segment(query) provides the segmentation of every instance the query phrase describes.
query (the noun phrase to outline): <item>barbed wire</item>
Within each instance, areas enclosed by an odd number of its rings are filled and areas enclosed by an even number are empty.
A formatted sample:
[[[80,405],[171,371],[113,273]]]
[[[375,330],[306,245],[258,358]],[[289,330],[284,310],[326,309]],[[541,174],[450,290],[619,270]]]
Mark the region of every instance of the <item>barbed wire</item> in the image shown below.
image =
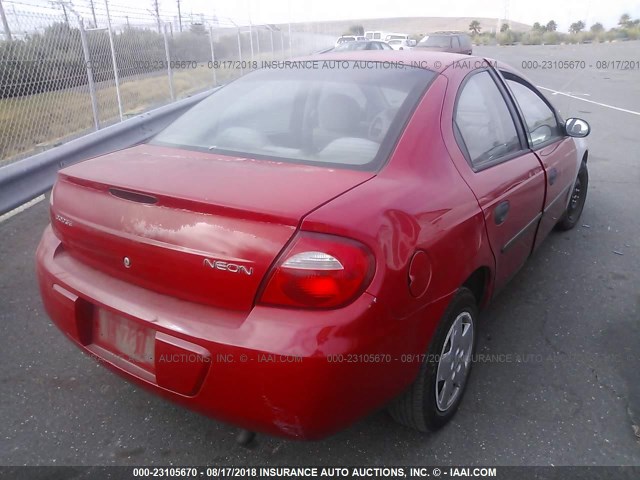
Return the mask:
[[[83,2],[64,0],[58,0],[54,1],[48,0],[2,0],[4,4],[11,7],[6,12],[8,17],[18,15],[35,15],[42,14],[49,15],[55,13],[64,15],[64,8],[68,8],[67,18],[72,10],[79,16],[88,21],[100,20],[99,24],[106,24],[107,12],[103,1],[94,0],[92,9],[90,0]],[[225,28],[247,27],[251,24],[248,19],[233,18],[219,15],[215,13],[194,12],[192,11],[179,13],[176,9],[161,8],[159,17],[162,22],[173,22],[177,20],[188,25],[197,24],[202,24]],[[109,16],[117,22],[134,21],[151,24],[157,24],[157,18],[149,3],[150,8],[126,5],[109,1]],[[261,25],[251,25],[259,28]]]

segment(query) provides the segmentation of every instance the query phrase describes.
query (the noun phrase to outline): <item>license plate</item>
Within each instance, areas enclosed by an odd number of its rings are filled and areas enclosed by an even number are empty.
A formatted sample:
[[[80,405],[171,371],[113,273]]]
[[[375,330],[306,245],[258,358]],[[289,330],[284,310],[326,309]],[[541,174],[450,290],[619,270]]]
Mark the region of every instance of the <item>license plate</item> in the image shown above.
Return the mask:
[[[94,319],[94,329],[93,342],[115,354],[124,360],[135,364],[149,370],[153,370],[155,357],[155,331],[119,315],[103,309],[97,309]]]

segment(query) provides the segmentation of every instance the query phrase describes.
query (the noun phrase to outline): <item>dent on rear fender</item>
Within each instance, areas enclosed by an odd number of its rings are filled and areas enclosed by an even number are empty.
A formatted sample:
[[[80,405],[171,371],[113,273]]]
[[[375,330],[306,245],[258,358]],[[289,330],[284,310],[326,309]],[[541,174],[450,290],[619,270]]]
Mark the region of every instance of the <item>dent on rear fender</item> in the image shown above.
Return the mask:
[[[415,250],[420,230],[420,227],[414,218],[401,210],[394,209],[385,211],[378,234],[378,240],[381,248],[386,254],[386,262],[388,267],[395,270],[402,268],[407,264]]]

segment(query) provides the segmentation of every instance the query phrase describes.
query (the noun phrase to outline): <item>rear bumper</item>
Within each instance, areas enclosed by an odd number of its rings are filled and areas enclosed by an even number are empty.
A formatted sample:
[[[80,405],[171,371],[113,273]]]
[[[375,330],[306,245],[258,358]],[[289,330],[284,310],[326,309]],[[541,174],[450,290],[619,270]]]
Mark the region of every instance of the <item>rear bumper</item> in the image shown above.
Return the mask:
[[[352,304],[339,310],[318,312],[289,310],[257,306],[250,311],[237,313],[183,301],[128,284],[83,265],[68,254],[48,226],[37,251],[37,273],[44,305],[51,319],[75,344],[120,374],[164,397],[207,415],[255,431],[294,438],[315,439],[334,433],[388,402],[411,382],[418,370],[418,363],[407,359],[407,354],[423,352],[429,338],[416,339],[416,331],[425,331],[418,317],[400,320],[389,318],[384,309],[371,295],[365,293]],[[148,366],[142,365],[101,346],[95,322],[97,311],[106,311],[124,318],[150,332],[155,346],[155,356]],[[441,299],[420,313],[419,318],[440,318],[448,299]]]

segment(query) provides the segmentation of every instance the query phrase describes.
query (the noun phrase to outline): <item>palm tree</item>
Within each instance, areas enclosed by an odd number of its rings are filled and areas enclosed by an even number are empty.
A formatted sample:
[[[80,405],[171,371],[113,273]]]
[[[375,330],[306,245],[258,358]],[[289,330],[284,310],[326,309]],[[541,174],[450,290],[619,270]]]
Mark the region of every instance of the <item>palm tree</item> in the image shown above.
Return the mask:
[[[585,25],[583,21],[579,21],[571,24],[569,30],[571,33],[576,34],[583,30],[585,27]]]
[[[546,30],[552,32],[556,31],[557,29],[557,25],[555,21],[554,20],[550,20],[547,24],[546,26]]]
[[[469,30],[474,36],[479,34],[481,30],[481,27],[479,21],[475,20],[473,20],[469,25]]]
[[[629,14],[626,13],[622,15],[621,16],[618,23],[620,27],[624,28],[630,26],[631,20],[631,18]]]

